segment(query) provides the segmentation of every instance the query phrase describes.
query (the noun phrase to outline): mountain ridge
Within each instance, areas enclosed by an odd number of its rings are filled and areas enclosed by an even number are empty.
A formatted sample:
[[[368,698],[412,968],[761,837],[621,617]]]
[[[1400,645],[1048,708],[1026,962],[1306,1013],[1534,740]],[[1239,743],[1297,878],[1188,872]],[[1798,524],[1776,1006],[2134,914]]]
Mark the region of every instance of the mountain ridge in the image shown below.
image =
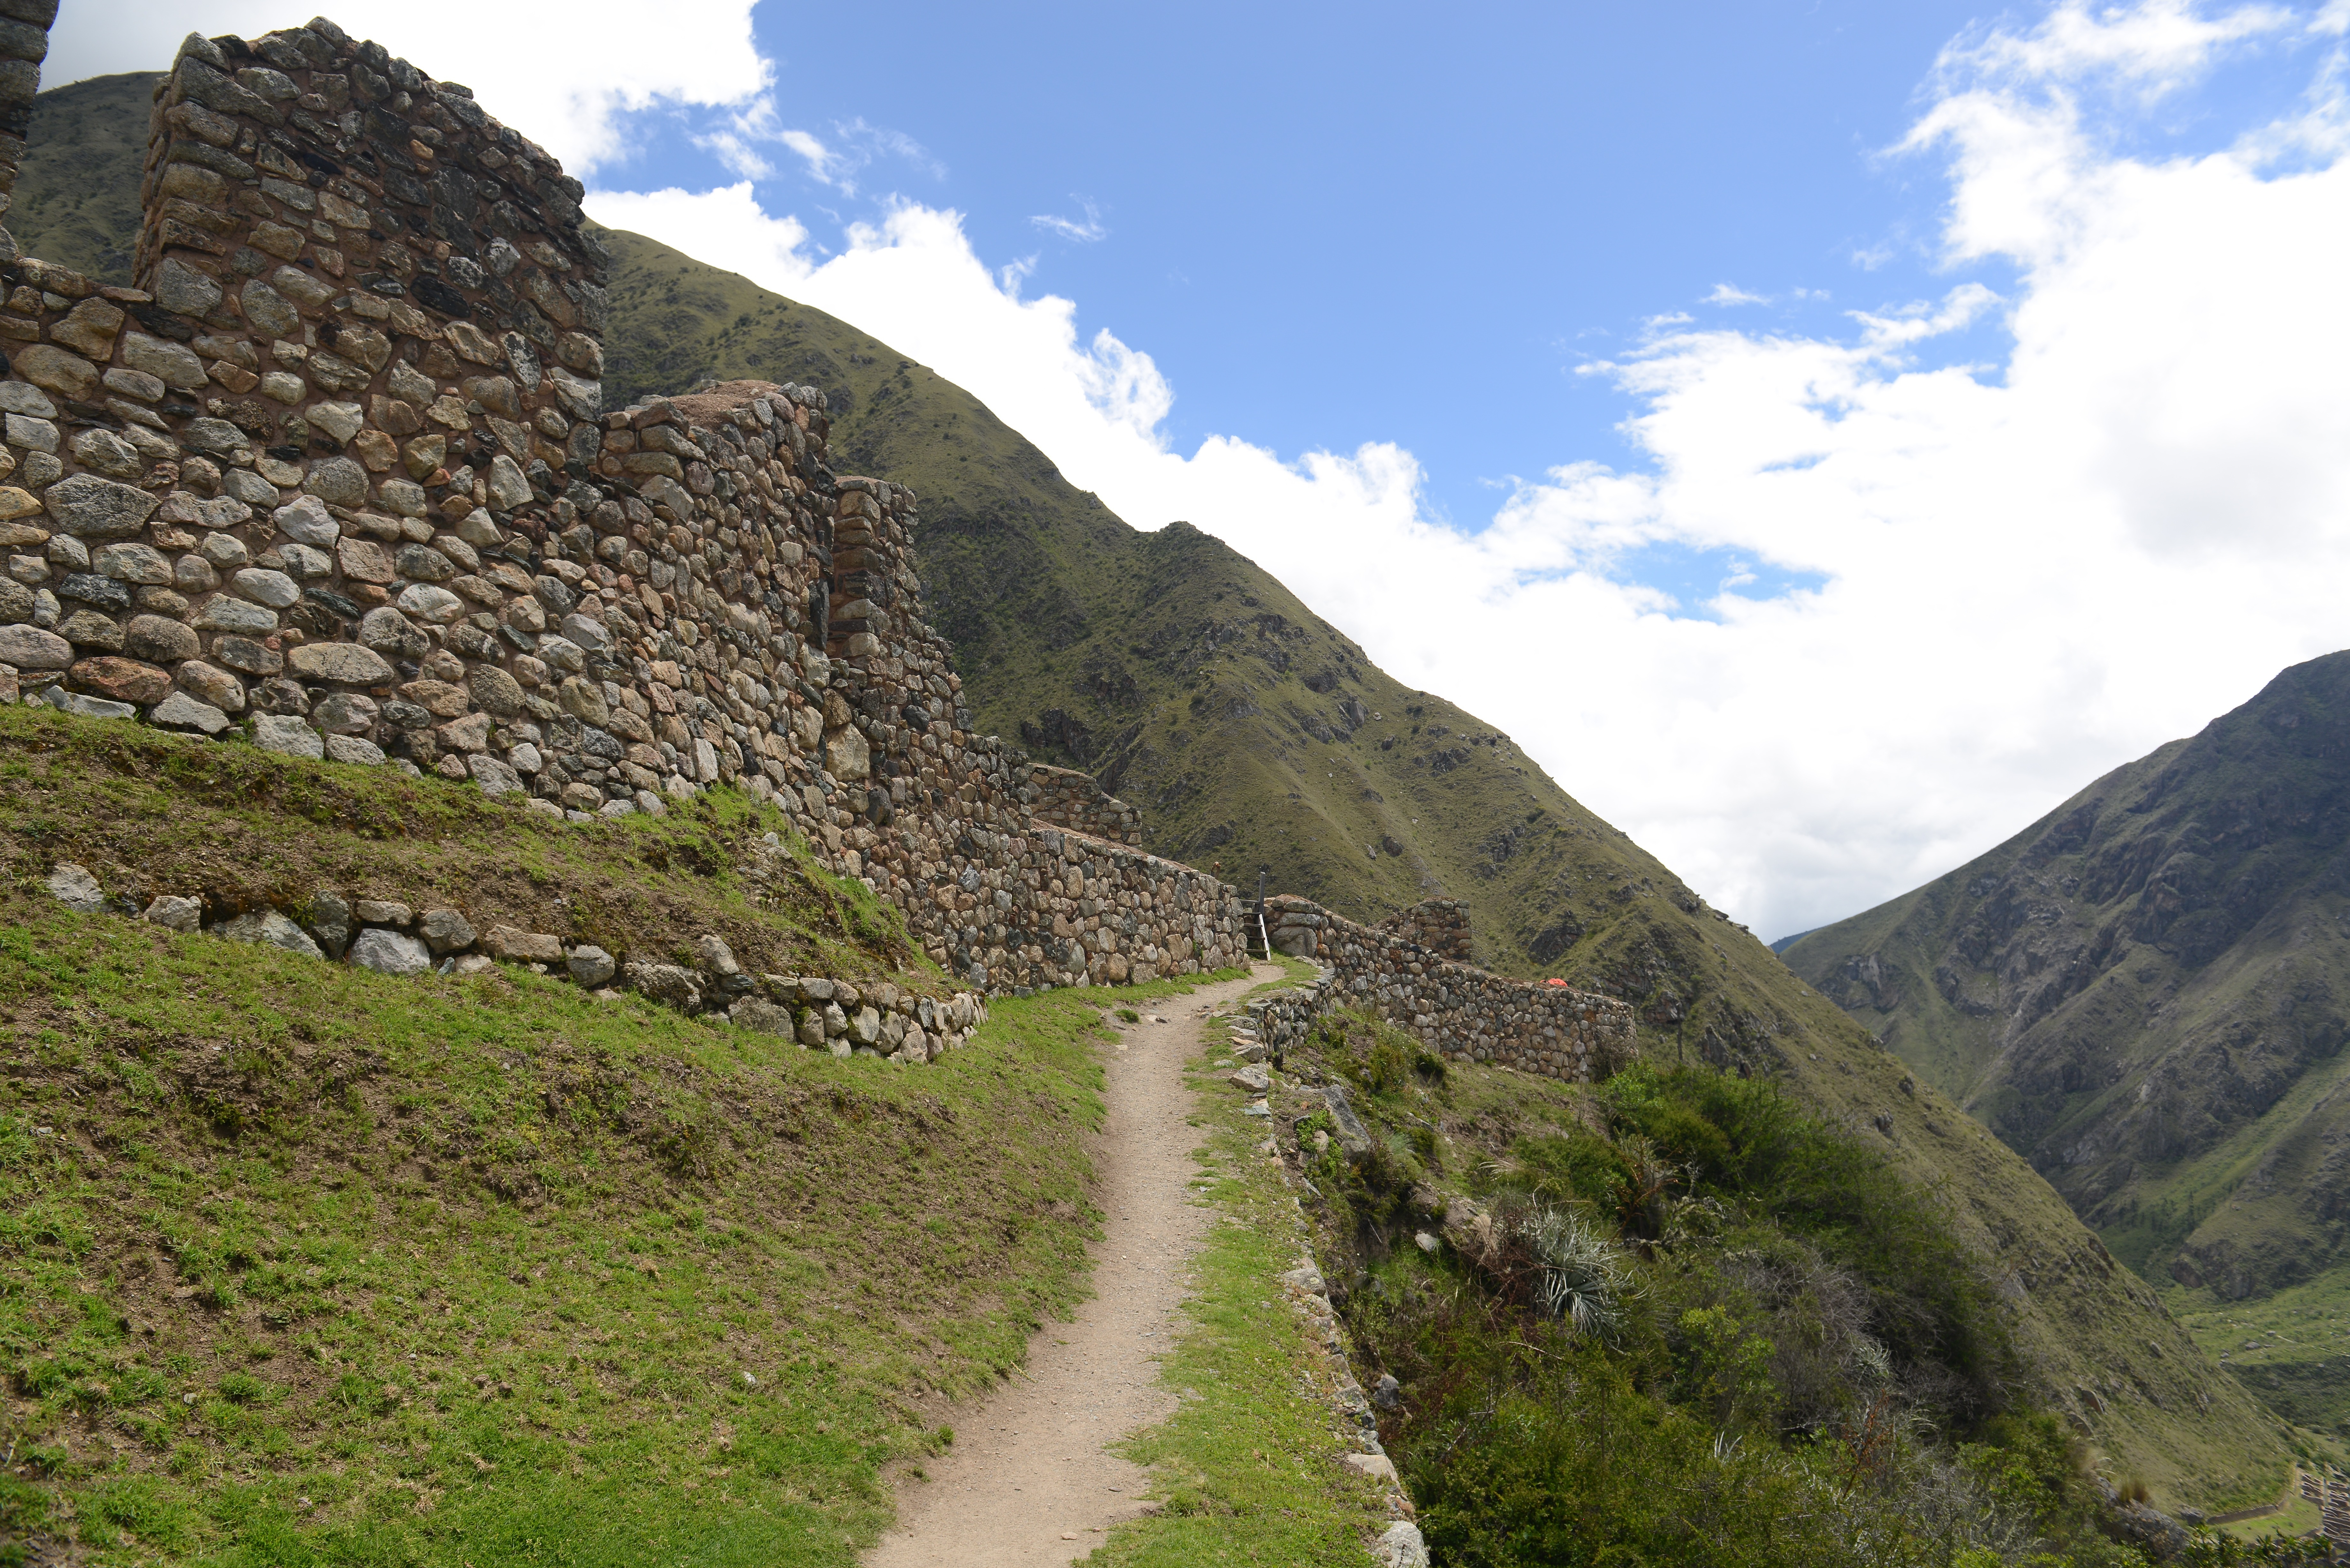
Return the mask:
[[[2350,653],[2289,668],[2250,701],[2190,736],[2103,775],[2000,846],[1887,905],[1812,933],[1789,950],[1790,965],[1846,1004],[1888,1016],[1888,1042],[1939,1083],[1981,1105],[2046,1168],[2070,1171],[2086,1206],[2109,1205],[2130,1178],[2109,1161],[2163,1162],[2213,1146],[2241,1121],[2274,1106],[2296,1075],[2215,1044],[2197,1049],[2195,1069],[2227,1085],[2213,1106],[2191,1113],[2141,1111],[2116,1106],[2113,1092],[2141,1081],[2128,1061],[2092,1061],[2091,1042],[2109,1036],[2115,1006],[2089,993],[2137,981],[2147,1031],[2183,1046],[2210,1016],[2178,1002],[2181,992],[2231,977],[2212,966],[2248,938],[2278,942],[2296,893],[2332,898],[2349,881],[2350,800],[2326,766],[2350,732],[2334,702],[2350,705]],[[2350,999],[2335,1002],[2330,984],[2297,999],[2318,1010],[2284,1015],[2290,1033],[2330,1058],[2350,1027]],[[1908,938],[1938,922],[1970,973],[1941,955],[1930,970],[1853,950],[1861,936],[1892,935],[1887,924]],[[2344,940],[2339,930],[2303,927],[2295,940]]]
[[[1807,935],[1784,955],[1790,967],[1887,1039],[1890,1047],[2030,1160],[2125,1261],[2168,1285],[2181,1308],[2210,1311],[2332,1280],[2326,1299],[2350,1287],[2350,651],[2295,664],[2203,730],[2102,775],[1992,850],[1895,900]],[[2350,1419],[2350,1403],[2336,1390],[2328,1407]]]

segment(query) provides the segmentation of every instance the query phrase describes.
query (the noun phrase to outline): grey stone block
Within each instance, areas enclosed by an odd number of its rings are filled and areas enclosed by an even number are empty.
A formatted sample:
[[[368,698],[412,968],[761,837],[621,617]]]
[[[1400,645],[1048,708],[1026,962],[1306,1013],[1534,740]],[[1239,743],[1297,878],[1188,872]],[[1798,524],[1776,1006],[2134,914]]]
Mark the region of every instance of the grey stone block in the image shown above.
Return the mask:
[[[432,968],[434,961],[423,942],[392,930],[373,928],[363,930],[351,947],[348,960],[353,965],[387,974],[408,975],[424,972]]]
[[[253,738],[261,750],[313,759],[322,759],[325,754],[325,739],[303,719],[292,716],[263,715],[253,720]]]

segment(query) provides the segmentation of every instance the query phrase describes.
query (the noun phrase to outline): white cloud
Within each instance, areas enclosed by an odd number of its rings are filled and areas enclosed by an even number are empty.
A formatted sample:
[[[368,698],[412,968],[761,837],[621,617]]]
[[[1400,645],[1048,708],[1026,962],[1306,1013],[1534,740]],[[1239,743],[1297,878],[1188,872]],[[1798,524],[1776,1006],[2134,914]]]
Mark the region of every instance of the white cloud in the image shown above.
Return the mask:
[[[796,223],[761,213],[747,189],[593,199],[599,219],[641,229],[844,317],[970,389],[1138,526],[1186,518],[1249,553],[1410,684],[1441,691],[1508,731],[1564,784],[1732,911],[1773,936],[1875,903],[1990,846],[2083,784],[2243,700],[2281,666],[2350,643],[2337,585],[2350,576],[2350,410],[2337,382],[2350,354],[2350,295],[2334,275],[2350,234],[2350,166],[2324,138],[2329,56],[2299,117],[2218,154],[2151,162],[2115,152],[2126,117],[2228,50],[2317,27],[2264,6],[2214,13],[2165,2],[2116,10],[2062,6],[2029,32],[1984,30],[1955,45],[1902,155],[1940,160],[1950,183],[1939,241],[1954,266],[1988,257],[2013,269],[2003,296],[1960,279],[1939,300],[1858,314],[1837,337],[1696,329],[1684,313],[1658,317],[1640,348],[1593,369],[1623,389],[1645,472],[1565,460],[1513,490],[1484,529],[1469,535],[1431,520],[1412,454],[1388,441],[1288,461],[1233,435],[1175,453],[1162,433],[1174,394],[1148,355],[1079,325],[1071,301],[1020,297],[1024,269],[991,273],[951,213],[905,203],[817,265]],[[1724,590],[1698,615],[1617,572],[1637,551],[1716,552]],[[1993,364],[1929,367],[1919,357],[1992,312],[2008,335]],[[1734,591],[1743,574],[1814,573],[1820,587],[1755,599]],[[2265,150],[2300,146],[2302,165],[2281,172]]]
[[[1719,283],[1700,302],[1711,306],[1726,306],[1769,303],[1769,296],[1752,293],[1726,282]]]
[[[2205,75],[2230,46],[2301,31],[2313,24],[2306,15],[2279,5],[2243,5],[2211,15],[2192,0],[2143,0],[2136,5],[2091,6],[2081,0],[2064,0],[2036,27],[2022,33],[1996,26],[1972,30],[1944,50],[1937,65],[1945,98],[1956,97],[1955,82],[1984,78],[2004,82],[2095,83],[2102,78],[2131,88],[2150,99],[2177,90]]]
[[[870,125],[861,119],[836,124],[830,143],[803,129],[783,127],[771,94],[732,114],[728,125],[695,137],[696,144],[718,156],[733,172],[754,180],[770,178],[776,171],[753,150],[759,142],[783,146],[801,160],[808,175],[818,182],[848,196],[856,195],[861,172],[883,156],[907,162],[934,179],[943,179],[946,171],[919,142],[900,132]]]
[[[773,68],[755,50],[749,21],[753,0],[667,0],[653,20],[638,5],[599,0],[348,0],[334,8],[334,19],[355,37],[372,37],[429,73],[467,84],[488,111],[532,137],[577,175],[623,161],[629,151],[619,130],[619,116],[665,102],[713,108],[747,103],[769,86]],[[301,23],[301,14],[272,0],[212,0],[193,8],[183,0],[68,0],[55,25],[43,84],[53,87],[95,75],[163,69],[193,21],[210,34],[251,36]]]
[[[1101,223],[1095,203],[1083,198],[1073,198],[1080,202],[1086,214],[1082,221],[1049,214],[1033,216],[1029,221],[1032,224],[1060,238],[1076,243],[1093,243],[1106,238],[1108,232]]]
[[[645,234],[698,258],[707,259],[776,292],[796,294],[812,268],[803,252],[811,239],[806,227],[795,217],[771,217],[760,208],[749,181],[706,192],[691,193],[673,188],[651,192],[590,192],[585,207],[596,223]]]

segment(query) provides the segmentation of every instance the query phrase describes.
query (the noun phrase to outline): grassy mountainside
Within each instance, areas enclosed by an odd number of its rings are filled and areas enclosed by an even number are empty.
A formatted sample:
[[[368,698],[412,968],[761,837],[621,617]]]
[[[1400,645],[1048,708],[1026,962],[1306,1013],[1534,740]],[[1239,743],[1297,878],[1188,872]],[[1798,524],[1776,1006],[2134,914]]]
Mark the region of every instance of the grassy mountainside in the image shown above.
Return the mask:
[[[1443,1562],[1498,1567],[1576,1562],[1948,1564],[1972,1548],[2009,1562],[2033,1538],[2071,1564],[2137,1563],[2107,1548],[2106,1532],[2127,1534],[2127,1511],[2099,1508],[2093,1480],[2067,1458],[2063,1426],[2002,1376],[2012,1355],[1997,1288],[1950,1233],[1930,1195],[1899,1178],[1882,1137],[1819,1122],[1769,1083],[1639,1063],[1601,1085],[1539,1084],[1440,1061],[1368,1013],[1334,1015],[1285,1055],[1290,1072],[1346,1087],[1367,1129],[1351,1142],[1321,1090],[1295,1090],[1293,1143],[1327,1279],[1367,1359],[1401,1385],[1380,1425]],[[1437,1229],[1450,1246],[1413,1244]]]
[[[36,95],[27,144],[38,150],[21,169],[5,223],[26,254],[57,262],[108,282],[127,285],[139,221],[139,193],[152,91],[160,78],[154,73],[130,73],[92,78]]]
[[[1245,880],[1263,864],[1274,885],[1367,917],[1442,890],[1473,904],[1480,960],[1504,971],[1556,974],[1632,1001],[1651,1058],[1780,1074],[1839,1126],[1882,1127],[1908,1174],[1949,1194],[1953,1225],[2002,1284],[2029,1376],[2124,1463],[2191,1497],[2250,1496],[2281,1480],[2285,1451],[2274,1427],[2207,1363],[2153,1370],[2147,1346],[2171,1333],[2158,1305],[2016,1157],[1900,1066],[1852,1022],[1622,834],[1581,807],[1492,726],[1434,696],[1400,687],[1263,570],[1197,526],[1139,533],[1061,478],[1048,459],[965,392],[854,327],[639,236],[612,233],[614,321],[607,384],[613,400],[741,376],[813,382],[833,400],[837,461],[910,484],[922,498],[922,566],[931,612],[951,638],[982,727],[1024,739],[1040,757],[1089,767],[1143,808],[1151,847]],[[109,89],[143,128],[148,78],[124,78]],[[81,176],[137,187],[133,156]],[[29,252],[42,254],[50,236],[28,220],[16,229]],[[37,118],[29,167],[51,150]]]
[[[2116,1265],[2046,1185],[1780,963],[1757,939],[1720,917],[1623,834],[1582,808],[1490,727],[1440,699],[1400,687],[1262,570],[1198,528],[1137,532],[1060,477],[1045,457],[966,393],[853,327],[639,236],[616,233],[614,378],[642,392],[748,375],[816,383],[835,400],[835,451],[842,462],[908,483],[922,498],[925,590],[951,635],[983,727],[1060,735],[1042,754],[1097,768],[1143,809],[1155,849],[1238,873],[1270,863],[1274,885],[1363,915],[1442,890],[1471,899],[1480,923],[1479,957],[1499,968],[1559,974],[1635,1001],[1652,1058],[1778,1072],[1840,1126],[1889,1127],[1900,1165],[1917,1182],[1949,1193],[1952,1226],[2003,1282],[2027,1376],[2127,1465],[2189,1501],[2272,1495],[2285,1453],[2271,1421],[2178,1335],[2146,1286]]]
[[[972,1044],[920,1072],[817,1052],[504,968],[480,976],[398,978],[108,914],[76,915],[35,889],[57,858],[78,857],[111,892],[311,888],[425,901],[454,882],[476,899],[628,925],[635,914],[724,930],[749,952],[888,973],[889,942],[845,943],[806,896],[779,898],[742,868],[750,845],[783,819],[727,790],[655,819],[567,830],[460,787],[11,708],[0,717],[0,1334],[8,1458],[0,1470],[0,1560],[105,1563],[850,1563],[890,1518],[885,1470],[939,1450],[948,1397],[985,1386],[1018,1362],[1030,1330],[1084,1289],[1088,1130],[1098,1125],[1097,1005],[1078,991],[1003,1003]]]
[[[2236,1303],[2296,1286],[2294,1317],[2338,1313],[2350,1294],[2350,1096],[2345,1095],[2350,1006],[2350,653],[2287,669],[2244,706],[2093,784],[1998,848],[1899,899],[1804,937],[1785,960],[2035,1164],[2123,1259],[2175,1286],[2175,1305],[2245,1325]],[[2350,1382],[2334,1365],[2345,1345],[2340,1324],[2281,1353],[2275,1326],[2230,1348],[2264,1350],[2253,1386],[2303,1416],[2350,1419]],[[2215,1344],[2244,1336],[2215,1326]]]

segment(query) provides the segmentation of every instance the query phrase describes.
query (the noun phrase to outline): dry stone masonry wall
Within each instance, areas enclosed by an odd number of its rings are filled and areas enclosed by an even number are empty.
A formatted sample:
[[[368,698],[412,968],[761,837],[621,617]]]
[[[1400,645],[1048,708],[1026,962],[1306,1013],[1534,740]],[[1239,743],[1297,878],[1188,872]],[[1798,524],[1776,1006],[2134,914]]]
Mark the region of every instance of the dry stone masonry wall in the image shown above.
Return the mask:
[[[1076,830],[1111,843],[1139,846],[1142,841],[1140,815],[1137,809],[1105,791],[1092,775],[1048,765],[1031,764],[1029,805],[1036,820]]]
[[[746,972],[723,938],[706,932],[694,942],[693,965],[622,960],[599,947],[529,930],[456,909],[412,906],[377,889],[353,897],[330,888],[317,888],[295,909],[218,908],[201,888],[142,896],[107,887],[88,868],[68,861],[56,866],[45,881],[48,893],[73,909],[131,917],[174,932],[266,944],[311,959],[341,962],[394,976],[483,972],[499,962],[522,965],[609,996],[615,983],[684,1012],[785,1037],[838,1056],[870,1055],[919,1065],[962,1044],[987,1015],[984,998],[972,992],[931,993],[889,982]],[[778,842],[755,851],[762,856],[785,854]]]
[[[1378,922],[1374,929],[1430,950],[1446,959],[1464,965],[1473,961],[1470,915],[1466,903],[1448,898],[1433,898],[1420,902]]]
[[[190,36],[154,97],[136,288],[108,287],[35,257],[1,260],[0,694],[349,763],[427,772],[580,820],[645,811],[724,782],[777,804],[834,871],[861,878],[899,908],[927,953],[978,992],[1148,981],[1243,961],[1254,924],[1233,888],[1139,850],[1139,818],[1086,775],[1036,766],[973,726],[947,645],[926,623],[912,549],[917,498],[901,485],[831,472],[822,391],[754,381],[607,410],[600,386],[608,257],[579,217],[580,185],[470,95],[324,20],[254,40]],[[1583,1076],[1631,1038],[1618,1004],[1471,970],[1464,909],[1424,904],[1376,932],[1287,898],[1276,904],[1277,945],[1335,965],[1334,1000],[1368,1002],[1439,1048],[1559,1075]],[[36,60],[46,26],[0,28],[0,59]],[[0,67],[0,165],[7,159],[7,94],[38,78]],[[775,994],[798,1032],[823,998]],[[0,0],[0,21],[41,6]]]
[[[816,389],[739,382],[711,395],[606,410],[600,385],[607,257],[580,221],[578,182],[470,96],[322,20],[254,40],[190,36],[155,96],[136,288],[112,288],[32,257],[0,264],[0,405],[8,445],[0,461],[0,694],[340,762],[425,771],[580,819],[644,811],[723,782],[780,805],[828,863],[898,904],[928,952],[981,991],[1147,980],[1239,961],[1246,950],[1239,897],[1214,878],[1139,852],[1132,812],[1076,775],[1038,782],[1014,753],[972,730],[947,646],[924,622],[910,545],[916,499],[901,486],[829,471],[826,397]]]
[[[1623,1002],[1550,982],[1527,983],[1481,971],[1388,929],[1367,929],[1299,898],[1282,896],[1267,900],[1266,918],[1275,949],[1319,962],[1326,973],[1318,983],[1250,1004],[1254,1036],[1274,1051],[1301,1037],[1325,1012],[1364,1005],[1444,1055],[1565,1080],[1599,1079],[1637,1055],[1637,1032],[1630,1009]],[[1466,950],[1466,909],[1451,904],[1421,919],[1448,936],[1448,945]]]

